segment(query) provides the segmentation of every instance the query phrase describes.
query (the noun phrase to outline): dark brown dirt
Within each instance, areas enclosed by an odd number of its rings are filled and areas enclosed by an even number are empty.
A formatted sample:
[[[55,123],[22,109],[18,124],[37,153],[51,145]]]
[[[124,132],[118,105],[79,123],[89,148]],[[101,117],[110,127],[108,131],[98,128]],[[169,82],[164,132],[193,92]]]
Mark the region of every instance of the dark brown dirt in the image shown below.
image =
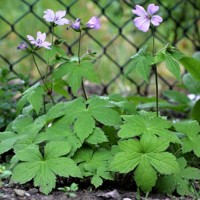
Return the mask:
[[[126,200],[136,200],[136,194],[135,192],[123,191],[118,190],[119,196],[118,198],[104,198],[99,196],[111,191],[97,190],[80,190],[75,194],[78,195],[74,198],[70,198],[64,193],[60,191],[55,191],[51,193],[48,195],[44,195],[40,193],[38,189],[34,188],[29,188],[31,189],[23,188],[22,190],[21,186],[17,185],[6,185],[0,188],[0,200],[101,200],[105,199]],[[180,197],[169,197],[161,195],[154,195],[150,194],[148,198],[148,200],[180,200],[191,200],[194,198],[188,198],[184,197],[178,198]],[[142,197],[139,199],[143,200],[146,198]]]

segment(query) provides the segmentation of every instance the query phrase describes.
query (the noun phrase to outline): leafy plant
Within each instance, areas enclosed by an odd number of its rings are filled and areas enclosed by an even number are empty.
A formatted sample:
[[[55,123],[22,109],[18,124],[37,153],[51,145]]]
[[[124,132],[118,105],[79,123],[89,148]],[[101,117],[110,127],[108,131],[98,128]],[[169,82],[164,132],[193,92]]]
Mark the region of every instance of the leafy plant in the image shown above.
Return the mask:
[[[158,174],[170,174],[178,172],[179,168],[177,161],[175,156],[170,153],[165,151],[169,147],[169,142],[165,139],[157,137],[154,135],[143,134],[139,140],[135,139],[130,139],[119,142],[120,152],[116,154],[110,166],[110,170],[122,173],[126,173],[130,172],[134,170],[134,179],[138,187],[142,189],[144,192],[148,192],[152,190],[152,187],[156,185],[156,181],[158,177]]]
[[[56,181],[56,175],[67,177],[71,176],[73,177],[77,177],[81,178],[82,176],[81,172],[74,161],[70,158],[66,156],[70,151],[70,146],[66,146],[66,142],[52,142],[47,144],[44,148],[44,155],[43,157],[37,146],[16,152],[16,157],[22,162],[17,165],[14,169],[11,177],[13,181],[16,181],[22,184],[34,179],[34,186],[39,186],[41,191],[45,194],[47,194],[55,187]]]
[[[196,180],[200,180],[200,170],[196,168],[187,166],[187,162],[184,157],[181,157],[177,159],[178,164],[179,162],[180,171],[177,173],[170,175],[161,177],[158,181],[157,184],[158,191],[161,192],[169,194],[173,193],[176,190],[177,193],[182,196],[194,196],[194,194],[191,188],[191,183],[195,181]]]
[[[78,185],[75,183],[73,183],[69,186],[67,186],[58,188],[58,190],[62,191],[69,197],[75,198],[77,196],[75,192],[78,190]]]

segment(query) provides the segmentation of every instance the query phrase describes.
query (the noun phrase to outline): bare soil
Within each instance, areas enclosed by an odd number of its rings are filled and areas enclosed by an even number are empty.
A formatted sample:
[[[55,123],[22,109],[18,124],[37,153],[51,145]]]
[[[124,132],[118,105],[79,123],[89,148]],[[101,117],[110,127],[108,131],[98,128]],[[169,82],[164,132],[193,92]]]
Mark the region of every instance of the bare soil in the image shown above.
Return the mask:
[[[139,198],[136,198],[137,193],[135,192],[126,191],[122,190],[116,190],[118,194],[118,196],[110,197],[112,196],[105,197],[105,193],[106,194],[112,190],[99,190],[83,189],[76,192],[77,196],[73,198],[69,198],[66,194],[60,191],[54,191],[48,195],[41,194],[37,188],[30,188],[30,185],[25,187],[23,186],[12,184],[7,184],[0,188],[0,200],[101,200],[106,199],[127,200],[135,200]],[[148,198],[148,200],[180,200],[191,200],[194,198],[182,197],[170,197],[162,195],[156,194],[157,195],[150,194]],[[146,198],[141,196],[140,200],[144,200]]]

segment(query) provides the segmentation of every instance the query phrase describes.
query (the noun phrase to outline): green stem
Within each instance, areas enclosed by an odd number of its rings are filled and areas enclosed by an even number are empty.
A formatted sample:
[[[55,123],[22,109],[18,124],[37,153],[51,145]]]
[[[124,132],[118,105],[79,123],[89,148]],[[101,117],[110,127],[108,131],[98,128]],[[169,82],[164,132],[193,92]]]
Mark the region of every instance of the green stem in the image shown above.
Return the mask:
[[[78,45],[78,62],[80,65],[80,56],[81,42],[81,31],[80,31]],[[82,85],[83,94],[85,99],[87,100],[88,99],[87,96],[85,88],[83,78],[81,83]]]
[[[55,106],[55,102],[51,94],[52,93],[48,93],[50,92],[45,82],[41,73],[41,71],[40,71],[35,58],[34,53],[32,53],[33,60],[38,72],[45,87],[47,91],[47,93],[51,99],[52,102]]]
[[[159,115],[159,111],[158,98],[158,78],[157,67],[155,63],[152,67],[153,67],[154,75],[155,73],[155,78],[156,92],[156,115],[158,116]],[[152,30],[153,40],[153,45],[152,54],[154,57],[155,53],[155,31],[153,26]]]

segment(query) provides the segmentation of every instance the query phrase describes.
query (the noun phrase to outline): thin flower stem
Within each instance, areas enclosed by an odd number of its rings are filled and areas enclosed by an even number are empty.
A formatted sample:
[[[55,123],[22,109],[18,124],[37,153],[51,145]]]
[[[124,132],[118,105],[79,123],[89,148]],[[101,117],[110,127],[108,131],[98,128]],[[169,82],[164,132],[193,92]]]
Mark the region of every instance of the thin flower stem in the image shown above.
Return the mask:
[[[78,62],[80,65],[80,55],[81,41],[81,30],[79,36],[78,49]],[[88,99],[87,96],[85,88],[83,78],[81,83],[83,92],[83,94],[86,101]]]
[[[52,26],[52,48],[54,44],[54,23]],[[50,75],[52,75],[54,72],[54,66],[53,65],[51,66],[48,65],[49,71],[50,71]],[[53,81],[51,77],[51,93],[53,90]],[[47,74],[46,73],[46,75],[47,75]]]
[[[156,64],[153,64],[153,70],[155,74],[155,78],[156,92],[156,115],[158,116],[159,115],[159,111],[158,98],[158,77],[157,68]],[[152,30],[153,40],[153,46],[152,53],[154,57],[155,54],[155,31],[153,26]]]
[[[52,102],[55,106],[55,102],[51,94],[50,92],[49,94],[49,90],[44,80],[43,79],[43,75],[42,77],[41,71],[40,71],[35,58],[34,53],[32,53],[33,60],[38,72],[45,87],[47,91],[47,93],[51,99]]]

